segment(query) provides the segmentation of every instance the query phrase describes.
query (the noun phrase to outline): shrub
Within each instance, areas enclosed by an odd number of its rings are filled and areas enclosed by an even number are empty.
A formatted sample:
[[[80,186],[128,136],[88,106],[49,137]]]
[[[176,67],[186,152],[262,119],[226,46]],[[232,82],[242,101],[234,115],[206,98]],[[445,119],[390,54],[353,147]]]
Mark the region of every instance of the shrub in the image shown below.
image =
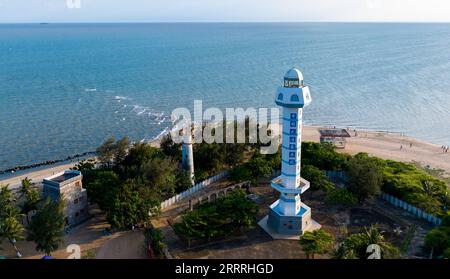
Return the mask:
[[[436,215],[442,215],[446,213],[443,209],[448,200],[447,189],[445,182],[433,177],[424,171],[411,164],[386,160],[383,170],[383,181],[382,190],[387,193],[395,196],[429,213]]]
[[[426,235],[424,243],[426,249],[429,251],[433,250],[433,254],[436,258],[437,257],[441,255],[448,249],[450,249],[450,228],[441,226],[432,230]]]
[[[189,247],[192,239],[205,239],[209,240],[223,237],[240,232],[240,230],[252,228],[256,223],[256,215],[258,211],[258,206],[252,201],[247,198],[245,192],[241,190],[237,190],[224,197],[220,198],[214,202],[202,204],[195,210],[184,215],[181,222],[174,225],[174,232],[179,236],[187,240]]]
[[[323,171],[314,166],[310,165],[304,165],[302,168],[302,177],[307,180],[311,183],[311,189],[314,190],[318,190],[329,191],[334,189],[335,188],[334,184],[330,181],[326,175],[325,171]]]
[[[356,197],[349,191],[345,189],[336,189],[327,193],[327,195],[325,201],[328,205],[337,206],[353,207],[353,206],[357,205],[358,201]]]
[[[230,171],[229,176],[230,180],[231,180],[236,183],[244,182],[245,181],[249,181],[253,180],[252,173],[250,169],[247,164],[243,164],[245,165],[241,165],[234,168]]]
[[[337,153],[335,146],[329,143],[324,143],[302,142],[302,165],[311,165],[323,170],[346,170],[348,161],[351,156],[346,154]]]
[[[163,255],[163,251],[167,246],[164,241],[164,237],[161,230],[153,228],[154,227],[148,227],[144,232],[145,238],[146,236],[146,241],[150,243],[153,250],[156,254],[156,255],[160,257]]]

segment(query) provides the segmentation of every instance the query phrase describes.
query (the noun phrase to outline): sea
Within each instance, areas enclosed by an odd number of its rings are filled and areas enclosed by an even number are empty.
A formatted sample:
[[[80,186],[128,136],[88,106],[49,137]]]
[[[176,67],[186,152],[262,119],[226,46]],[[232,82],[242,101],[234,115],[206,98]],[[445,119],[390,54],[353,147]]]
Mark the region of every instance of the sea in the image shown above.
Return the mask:
[[[94,150],[107,138],[128,136],[132,141],[150,141],[172,126],[171,111],[181,106],[192,109],[194,100],[202,100],[204,109],[211,107],[225,108],[274,107],[275,91],[282,83],[284,72],[295,66],[300,68],[311,91],[313,102],[304,111],[304,124],[323,125],[402,133],[441,145],[450,145],[450,24],[346,23],[119,23],[87,24],[0,24],[0,170],[61,158]]]

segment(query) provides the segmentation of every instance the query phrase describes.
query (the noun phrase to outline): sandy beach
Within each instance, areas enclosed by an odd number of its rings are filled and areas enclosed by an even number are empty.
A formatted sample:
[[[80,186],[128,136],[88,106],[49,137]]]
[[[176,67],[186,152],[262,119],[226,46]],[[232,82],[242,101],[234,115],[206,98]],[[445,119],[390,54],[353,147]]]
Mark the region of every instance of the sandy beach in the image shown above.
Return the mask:
[[[361,152],[366,152],[371,155],[386,159],[413,163],[417,163],[424,167],[429,167],[445,171],[446,176],[450,176],[450,153],[443,153],[441,147],[438,145],[423,141],[410,137],[392,133],[367,131],[358,130],[356,138],[353,131],[349,131],[352,137],[348,139],[346,148],[340,151],[345,153],[355,154]],[[8,185],[13,188],[19,187],[22,180],[27,177],[36,183],[40,183],[44,178],[53,174],[73,167],[77,162],[73,162],[43,169],[28,172],[21,174],[20,172],[15,176],[0,180],[0,185]],[[320,138],[319,129],[323,127],[313,126],[304,126],[303,133],[303,141],[308,141],[319,142]],[[154,146],[158,146],[159,142],[155,141],[149,144]],[[412,142],[412,147],[409,146]],[[404,148],[400,149],[401,145]]]
[[[347,140],[346,148],[340,151],[345,153],[356,154],[360,152],[365,152],[372,156],[399,161],[419,164],[423,167],[428,167],[445,171],[446,176],[450,176],[450,153],[443,153],[440,145],[433,144],[428,142],[419,140],[415,138],[393,133],[365,131],[358,130],[356,138],[354,131],[349,131],[352,137]],[[303,140],[318,142],[320,139],[319,129],[323,127],[317,127],[305,126],[303,132]]]

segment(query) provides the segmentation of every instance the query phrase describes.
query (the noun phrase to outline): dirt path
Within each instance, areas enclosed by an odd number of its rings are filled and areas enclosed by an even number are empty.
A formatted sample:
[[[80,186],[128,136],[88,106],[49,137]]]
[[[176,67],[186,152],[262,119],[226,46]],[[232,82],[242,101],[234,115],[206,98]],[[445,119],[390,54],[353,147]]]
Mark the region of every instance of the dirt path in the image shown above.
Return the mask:
[[[106,236],[103,233],[104,229],[108,228],[109,225],[102,214],[96,214],[93,218],[80,225],[75,228],[68,234],[64,238],[64,242],[57,251],[52,253],[53,258],[62,259],[68,258],[69,254],[66,250],[67,245],[76,244],[80,246],[82,256],[86,255],[89,250],[94,252],[106,242],[112,239],[122,236],[123,232],[116,233],[112,235]],[[19,241],[17,245],[22,254],[24,259],[41,259],[45,254],[36,251],[34,242],[24,241]],[[1,246],[4,249],[0,251],[0,254],[4,255],[9,258],[15,258],[15,253],[10,244],[4,241]]]
[[[129,231],[118,237],[107,241],[99,248],[96,254],[96,259],[147,259],[145,251],[145,239],[144,234],[140,231]]]

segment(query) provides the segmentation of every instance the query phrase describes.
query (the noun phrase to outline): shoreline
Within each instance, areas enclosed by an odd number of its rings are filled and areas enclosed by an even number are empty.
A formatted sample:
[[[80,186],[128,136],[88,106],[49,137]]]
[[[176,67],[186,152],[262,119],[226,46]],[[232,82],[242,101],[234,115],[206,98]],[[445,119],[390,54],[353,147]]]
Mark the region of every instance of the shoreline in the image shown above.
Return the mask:
[[[425,168],[427,167],[438,170],[443,170],[444,177],[450,177],[450,153],[443,153],[439,145],[395,132],[362,130],[356,129],[358,136],[354,136],[353,129],[348,130],[352,137],[348,139],[346,148],[337,151],[354,155],[360,152],[365,152],[372,156],[409,163],[418,164]],[[12,173],[0,174],[0,185],[9,185],[14,188],[19,186],[21,180],[27,177],[38,183],[44,178],[58,172],[74,167],[78,162],[88,159],[95,158],[95,156],[73,157],[77,161],[61,160],[59,163],[46,165],[19,171]],[[303,141],[319,142],[320,138],[319,129],[331,127],[325,126],[305,126],[303,128]],[[148,142],[151,146],[159,147],[161,140],[167,132]]]

